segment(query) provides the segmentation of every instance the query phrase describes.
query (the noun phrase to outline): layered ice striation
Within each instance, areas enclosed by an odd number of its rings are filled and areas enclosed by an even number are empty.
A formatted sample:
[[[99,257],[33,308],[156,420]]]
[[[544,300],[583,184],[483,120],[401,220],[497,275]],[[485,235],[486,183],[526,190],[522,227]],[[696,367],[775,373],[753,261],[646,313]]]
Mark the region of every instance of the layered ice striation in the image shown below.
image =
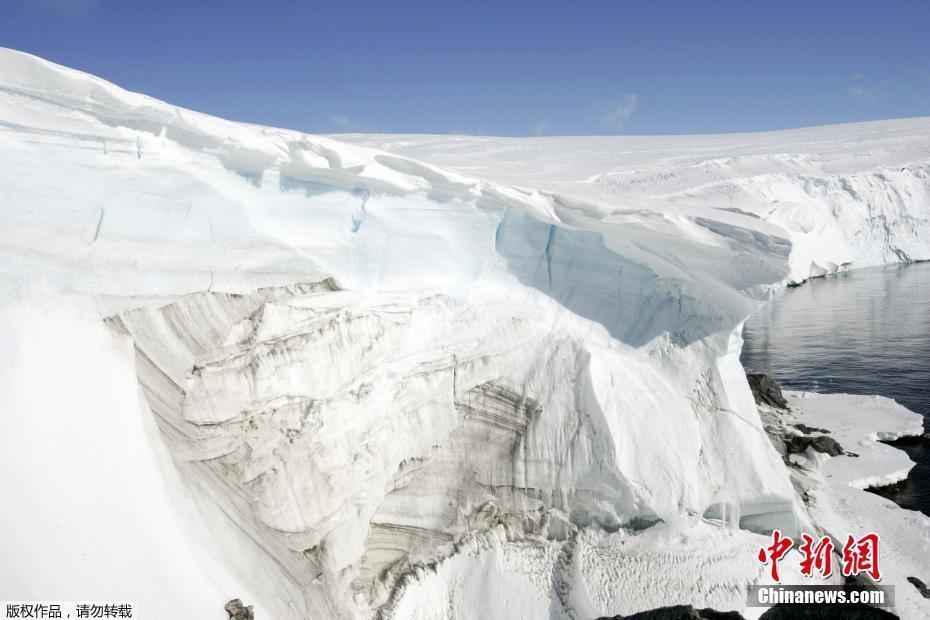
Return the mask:
[[[261,547],[275,568],[271,579],[303,594],[306,617],[443,617],[456,599],[508,585],[555,618],[619,612],[672,596],[684,603],[741,605],[743,588],[762,574],[751,560],[720,576],[720,587],[680,577],[650,598],[634,594],[638,579],[689,560],[697,568],[718,570],[726,553],[684,559],[701,539],[744,552],[773,526],[790,532],[807,522],[783,463],[766,436],[738,360],[741,322],[776,286],[849,263],[927,258],[928,121],[809,131],[846,137],[845,150],[823,154],[814,175],[838,174],[836,182],[801,181],[795,169],[808,160],[778,156],[811,148],[805,133],[761,136],[762,148],[736,138],[506,140],[450,137],[348,137],[352,142],[230,122],[177,108],[16,51],[0,50],[0,270],[4,294],[28,300],[37,284],[48,294],[89,300],[114,333],[132,340],[138,383],[181,477],[220,509],[244,542]],[[275,601],[250,591],[258,611],[277,609]],[[104,581],[111,564],[93,566]],[[711,153],[747,153],[726,161]],[[501,573],[512,581],[488,583]]]
[[[584,529],[608,532],[639,528],[686,513],[701,514],[723,497],[742,505],[746,521],[764,515],[783,521],[792,514],[791,498],[778,477],[765,481],[763,468],[772,450],[760,440],[753,418],[742,419],[724,404],[721,371],[697,373],[692,392],[675,403],[666,379],[656,370],[645,371],[624,351],[591,351],[582,335],[551,326],[551,316],[532,309],[452,304],[447,296],[424,290],[372,293],[341,290],[332,279],[240,295],[208,292],[187,295],[167,305],[126,310],[107,320],[112,328],[134,340],[139,381],[174,454],[204,486],[221,485],[220,493],[237,498],[238,520],[255,520],[257,537],[307,589],[318,589],[319,613],[344,614],[351,593],[378,602],[412,558],[429,558],[467,533],[513,521],[522,534],[563,541]],[[757,441],[756,471],[730,471],[726,444],[716,434],[738,442]],[[696,420],[676,424],[694,436],[692,442],[677,436],[673,416],[688,411]],[[660,488],[648,481],[657,474],[668,481]],[[636,453],[649,449],[651,461],[643,463]],[[651,414],[653,421],[623,419]]]

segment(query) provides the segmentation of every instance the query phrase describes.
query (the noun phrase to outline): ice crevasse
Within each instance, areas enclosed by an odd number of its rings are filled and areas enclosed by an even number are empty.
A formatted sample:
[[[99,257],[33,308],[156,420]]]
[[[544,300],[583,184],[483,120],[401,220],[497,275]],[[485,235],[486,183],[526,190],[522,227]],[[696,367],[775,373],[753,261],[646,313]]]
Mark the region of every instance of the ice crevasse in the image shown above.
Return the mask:
[[[163,553],[148,552],[147,581],[130,577],[118,549],[93,562],[60,540],[94,540],[100,528],[65,515],[32,524],[37,543],[67,571],[85,570],[85,590],[114,589],[166,613],[221,607],[228,597],[250,598],[264,617],[445,617],[450,604],[479,590],[494,606],[474,613],[576,618],[616,612],[641,575],[690,560],[696,571],[716,567],[716,587],[695,586],[683,573],[635,599],[645,604],[677,592],[726,607],[761,573],[746,551],[772,526],[790,531],[810,525],[782,462],[764,432],[739,362],[741,323],[776,287],[851,266],[930,258],[930,120],[916,119],[744,136],[514,139],[444,136],[320,136],[232,122],[175,107],[23,53],[0,49],[0,279],[4,301],[0,331],[12,345],[0,365],[6,437],[28,439],[32,420],[46,420],[51,453],[74,454],[64,430],[135,422],[121,439],[132,447],[120,461],[88,461],[82,493],[109,497],[126,487],[145,488],[121,504],[126,540],[158,539]],[[16,473],[51,481],[65,467],[16,450],[3,456]],[[41,563],[26,563],[11,587],[58,587]],[[173,561],[200,578],[198,593],[182,586]],[[45,500],[22,487],[23,502],[38,511]],[[695,551],[709,538],[717,542],[714,554]],[[3,537],[23,526],[8,516]],[[113,480],[112,467],[138,465]],[[152,583],[173,594],[155,600]],[[150,524],[153,502],[162,518]]]

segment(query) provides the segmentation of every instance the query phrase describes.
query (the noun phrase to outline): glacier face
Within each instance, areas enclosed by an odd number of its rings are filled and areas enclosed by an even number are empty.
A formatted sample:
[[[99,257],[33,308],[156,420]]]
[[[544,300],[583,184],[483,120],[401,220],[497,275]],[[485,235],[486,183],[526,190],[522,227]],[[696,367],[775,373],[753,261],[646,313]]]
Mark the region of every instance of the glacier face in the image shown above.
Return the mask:
[[[4,298],[21,305],[80,300],[86,316],[105,320],[115,337],[132,343],[134,375],[157,425],[188,491],[223,511],[237,548],[260,549],[268,562],[250,593],[268,617],[441,617],[457,597],[525,592],[530,605],[515,614],[569,617],[637,610],[629,599],[739,606],[744,585],[762,578],[752,559],[757,530],[801,527],[808,517],[762,427],[738,361],[741,321],[777,286],[852,265],[928,257],[930,121],[914,120],[735,137],[502,139],[426,136],[348,136],[338,139],[228,122],[163,103],[21,53],[0,49],[0,269]],[[637,578],[683,560],[703,539],[749,557],[709,589],[680,575],[650,598],[634,594]],[[735,553],[691,557],[696,569],[716,571]],[[231,599],[244,582],[228,576],[222,591]],[[111,565],[92,567],[104,582]],[[287,595],[261,592],[271,582]]]
[[[919,118],[751,134],[671,137],[521,138],[356,135],[342,136],[343,140],[384,149],[515,186],[526,186],[557,194],[564,193],[598,203],[617,220],[636,210],[653,213],[652,228],[679,217],[704,218],[703,211],[728,210],[755,216],[778,227],[792,245],[789,280],[796,283],[852,265],[861,266],[927,259],[930,254],[925,232],[930,213],[928,192],[930,123]]]

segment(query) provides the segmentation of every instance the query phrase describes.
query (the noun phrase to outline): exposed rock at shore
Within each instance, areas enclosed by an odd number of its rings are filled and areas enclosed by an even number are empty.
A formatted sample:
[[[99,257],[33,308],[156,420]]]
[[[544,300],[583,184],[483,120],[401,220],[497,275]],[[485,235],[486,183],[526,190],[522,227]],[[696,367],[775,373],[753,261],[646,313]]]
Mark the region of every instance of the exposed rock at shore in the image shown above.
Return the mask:
[[[788,409],[787,401],[782,394],[781,389],[772,377],[764,373],[747,373],[747,379],[755,400],[757,404],[765,404],[780,409]]]
[[[925,598],[930,599],[930,588],[921,580],[916,577],[910,576],[906,580],[913,585],[921,594]]]
[[[230,620],[254,620],[253,605],[245,606],[240,599],[232,599],[224,606]]]
[[[862,604],[826,604],[814,605],[780,604],[770,608],[760,616],[760,620],[832,620],[836,618],[847,620],[886,620],[898,618],[898,616],[886,610]],[[689,605],[677,605],[650,610],[626,616],[619,615],[599,618],[598,620],[744,620],[744,616],[734,611],[724,612],[708,609],[697,609]]]
[[[790,410],[778,384],[771,376],[763,373],[747,373],[747,378],[760,414],[763,425],[772,443],[785,462],[789,463],[789,455],[804,453],[808,447],[831,456],[846,454],[853,456],[857,455],[845,452],[841,445],[831,437],[823,435],[812,435],[812,433],[828,434],[830,430],[791,421]]]
[[[820,433],[825,434],[829,434],[830,431],[827,429],[812,427],[802,423],[797,423],[792,426],[804,434]]]
[[[689,605],[676,605],[641,612],[626,616],[616,615],[617,616],[599,618],[598,620],[744,620],[744,616],[737,612],[723,612],[710,609],[697,609]]]
[[[785,441],[788,454],[794,454],[803,453],[809,447],[813,448],[815,451],[828,454],[831,456],[838,456],[844,454],[844,450],[836,440],[828,436],[815,436],[802,435],[798,436],[787,436]]]
[[[863,604],[824,604],[814,605],[780,604],[772,607],[760,616],[760,620],[833,620],[839,618],[846,620],[887,620],[899,617],[889,611]]]

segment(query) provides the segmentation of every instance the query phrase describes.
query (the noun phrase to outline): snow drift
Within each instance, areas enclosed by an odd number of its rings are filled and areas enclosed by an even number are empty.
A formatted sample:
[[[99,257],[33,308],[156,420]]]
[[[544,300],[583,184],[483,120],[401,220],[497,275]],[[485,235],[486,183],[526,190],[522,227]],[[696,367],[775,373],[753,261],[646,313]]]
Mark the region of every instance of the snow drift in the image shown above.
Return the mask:
[[[680,537],[700,536],[730,548],[751,549],[768,527],[792,530],[807,523],[783,465],[762,428],[739,363],[740,324],[774,287],[849,265],[927,257],[930,121],[920,120],[739,137],[509,140],[484,138],[350,136],[343,140],[230,122],[177,108],[22,53],[0,49],[0,274],[5,304],[76,306],[84,319],[105,320],[115,338],[132,339],[134,356],[100,367],[115,391],[131,395],[138,380],[145,407],[109,402],[90,384],[73,386],[15,349],[5,360],[6,390],[18,416],[42,415],[18,377],[27,369],[44,377],[46,390],[79,390],[83,399],[74,416],[153,415],[160,431],[147,440],[168,447],[182,482],[158,502],[182,502],[186,492],[208,499],[213,511],[196,517],[221,522],[238,549],[260,549],[264,559],[226,554],[229,575],[217,590],[203,593],[220,610],[223,596],[249,596],[273,617],[440,617],[462,592],[444,594],[431,581],[462,582],[491,596],[477,566],[494,563],[554,618],[610,612],[639,573],[681,561]],[[686,581],[662,591],[685,602],[739,605],[741,588],[762,578],[759,567],[748,561],[725,578],[729,594]],[[672,549],[617,575],[579,558],[619,557],[629,535]],[[167,581],[131,593],[143,607],[157,598],[184,616],[189,600],[164,596]],[[89,558],[70,565],[107,584],[122,564]],[[7,321],[8,330],[40,330],[56,316],[36,311],[31,322]],[[38,540],[47,557],[60,558],[60,532]],[[247,592],[241,578],[244,561],[262,575]],[[24,530],[13,516],[5,516],[4,537]],[[29,470],[39,485],[58,474]],[[27,439],[30,425],[17,425],[14,440]],[[699,567],[719,566],[719,557],[694,560]],[[87,355],[105,355],[97,339]],[[195,517],[174,512],[173,525]]]

